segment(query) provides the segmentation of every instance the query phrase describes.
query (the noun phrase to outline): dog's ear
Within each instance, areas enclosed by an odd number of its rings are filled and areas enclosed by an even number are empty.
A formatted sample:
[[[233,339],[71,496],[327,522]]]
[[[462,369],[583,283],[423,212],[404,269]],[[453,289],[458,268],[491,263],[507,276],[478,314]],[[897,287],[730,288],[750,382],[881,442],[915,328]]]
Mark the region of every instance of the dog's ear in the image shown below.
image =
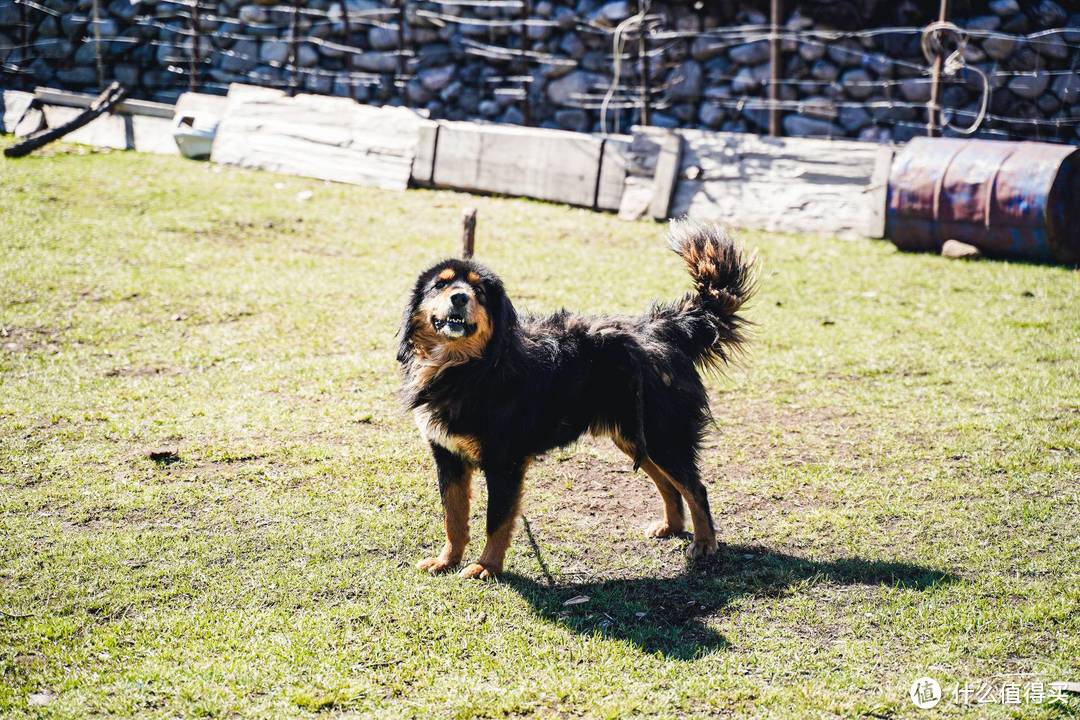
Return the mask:
[[[396,357],[398,363],[403,364],[407,363],[412,357],[414,353],[412,342],[413,325],[411,313],[407,311],[398,334],[399,344]]]
[[[405,309],[398,335],[399,344],[396,357],[397,361],[402,364],[408,363],[413,357],[415,353],[412,338],[415,328],[414,317],[422,297],[422,277],[417,283],[410,295],[409,301]]]
[[[510,342],[514,339],[519,331],[519,324],[516,310],[506,293],[500,280],[494,279],[485,283],[485,288],[488,298],[488,311],[491,316],[493,331],[488,344],[488,357],[496,363]]]

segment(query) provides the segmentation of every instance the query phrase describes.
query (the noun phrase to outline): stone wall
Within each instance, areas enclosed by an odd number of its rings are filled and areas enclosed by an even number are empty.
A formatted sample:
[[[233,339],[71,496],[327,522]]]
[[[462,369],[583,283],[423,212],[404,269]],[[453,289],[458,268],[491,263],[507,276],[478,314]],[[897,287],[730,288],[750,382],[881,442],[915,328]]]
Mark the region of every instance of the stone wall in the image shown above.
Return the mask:
[[[131,87],[134,96],[170,102],[193,84],[206,92],[224,92],[230,82],[241,82],[352,97],[363,102],[424,108],[437,118],[478,119],[588,131],[625,129],[640,120],[642,75],[637,32],[627,32],[619,70],[620,80],[603,123],[600,108],[615,73],[612,42],[616,26],[638,10],[634,0],[499,0],[478,4],[408,0],[307,0],[297,13],[289,4],[263,5],[244,0],[171,2],[151,0],[40,0],[38,7],[0,0],[0,83],[5,87],[51,86],[90,92],[114,78]],[[786,134],[902,141],[924,132],[931,85],[918,30],[929,17],[909,1],[889,4],[911,30],[839,29],[837,5],[819,0],[796,8],[785,21],[779,92]],[[984,89],[979,69],[991,85],[985,119],[977,136],[1027,138],[1080,143],[1080,15],[1051,0],[968,2],[965,17],[953,19],[968,40],[962,54],[966,67],[942,82],[941,101],[953,126],[968,127],[979,113]],[[757,132],[766,129],[769,49],[763,3],[723,1],[705,3],[653,2],[647,22],[651,125]]]

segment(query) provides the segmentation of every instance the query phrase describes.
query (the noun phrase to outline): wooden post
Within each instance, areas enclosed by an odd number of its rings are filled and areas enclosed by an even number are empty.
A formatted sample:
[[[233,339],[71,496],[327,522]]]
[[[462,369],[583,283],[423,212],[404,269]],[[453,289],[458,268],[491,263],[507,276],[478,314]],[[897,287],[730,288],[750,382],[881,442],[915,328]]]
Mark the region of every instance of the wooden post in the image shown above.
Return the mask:
[[[930,100],[927,105],[927,133],[929,137],[937,137],[940,123],[939,110],[940,77],[943,64],[943,52],[940,48],[937,53],[932,67]],[[945,22],[948,17],[948,0],[940,0],[939,22]]]
[[[521,21],[521,26],[520,43],[523,53],[528,50],[528,29],[527,22],[529,19],[531,11],[531,4],[530,0],[522,0],[522,4],[520,17]],[[524,92],[522,107],[522,112],[525,126],[531,125],[531,103],[529,95],[531,83],[523,82]],[[528,61],[521,63],[527,73]],[[513,71],[518,72],[517,67]]]
[[[405,75],[405,33],[406,11],[406,0],[400,0],[398,16],[397,38],[398,42],[397,75],[399,76],[396,80],[402,80],[401,76]]]
[[[462,257],[467,260],[473,257],[475,246],[475,233],[477,214],[476,208],[468,207],[463,210],[462,217]]]
[[[104,65],[101,50],[101,24],[100,17],[99,0],[93,0],[92,7],[92,16],[94,27],[94,45],[97,77],[98,81],[98,88],[104,87]]]
[[[299,78],[298,55],[300,2],[302,0],[293,0],[292,5],[292,14],[290,32],[290,43],[289,62],[292,72],[289,91],[289,96],[295,96],[299,86]]]
[[[344,39],[343,44],[351,46],[351,29],[348,4],[347,0],[341,0],[340,4],[342,11],[343,35]],[[346,53],[347,62],[346,60],[347,69],[352,69],[352,53]]]
[[[200,27],[199,4],[200,0],[194,0],[191,6],[190,26],[192,47],[190,57],[189,90],[194,92],[198,85],[198,79],[199,67],[201,63],[200,52]]]
[[[768,93],[769,107],[768,111],[770,136],[777,137],[782,135],[781,116],[779,104],[780,98],[779,93],[780,67],[782,59],[780,36],[779,32],[782,19],[782,0],[771,0],[770,56],[770,79]]]
[[[639,61],[641,76],[641,93],[640,124],[647,127],[650,123],[650,106],[651,98],[650,77],[651,71],[648,50],[648,25],[644,18],[639,26]],[[647,13],[650,8],[650,0],[638,0],[638,13]]]

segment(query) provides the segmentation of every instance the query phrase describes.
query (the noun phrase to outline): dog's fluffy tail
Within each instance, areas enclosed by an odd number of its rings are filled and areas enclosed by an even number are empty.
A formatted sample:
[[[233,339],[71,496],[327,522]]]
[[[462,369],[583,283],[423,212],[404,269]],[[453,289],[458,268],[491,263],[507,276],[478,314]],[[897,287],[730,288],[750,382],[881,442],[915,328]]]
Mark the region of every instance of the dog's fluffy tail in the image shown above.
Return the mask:
[[[685,261],[697,291],[670,305],[656,308],[654,318],[664,320],[662,332],[687,355],[700,365],[713,368],[720,368],[737,356],[745,342],[747,321],[737,313],[755,291],[754,261],[744,259],[742,251],[724,228],[718,225],[706,225],[684,219],[670,222],[669,245]]]

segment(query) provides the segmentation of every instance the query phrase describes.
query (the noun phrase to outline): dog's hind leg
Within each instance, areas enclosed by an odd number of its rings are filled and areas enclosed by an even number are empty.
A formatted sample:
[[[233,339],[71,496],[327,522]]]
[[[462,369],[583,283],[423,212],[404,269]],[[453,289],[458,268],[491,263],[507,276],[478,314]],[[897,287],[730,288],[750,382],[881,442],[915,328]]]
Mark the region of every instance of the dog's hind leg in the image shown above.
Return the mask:
[[[673,466],[663,467],[657,466],[683,497],[689,507],[693,524],[694,538],[686,553],[692,559],[704,558],[713,554],[717,551],[717,543],[714,526],[707,496],[707,490],[699,478],[696,466],[691,463],[682,467]]]
[[[664,507],[664,517],[652,523],[647,527],[645,532],[648,537],[663,538],[679,534],[685,530],[685,516],[682,496],[667,474],[649,458],[646,457],[640,461],[640,466],[654,483],[662,499]],[[621,450],[637,463],[638,453],[632,445],[621,438],[617,437],[615,443]]]
[[[476,562],[465,567],[460,573],[464,577],[486,579],[493,577],[502,571],[506,553],[509,547],[520,506],[524,475],[529,463],[528,459],[494,467],[484,467],[488,490],[487,527],[487,540],[482,553]]]
[[[469,539],[468,525],[473,467],[458,456],[437,444],[431,444],[432,450],[437,464],[439,487],[444,511],[446,542],[439,556],[426,558],[417,563],[418,568],[434,574],[444,572],[459,564]]]

